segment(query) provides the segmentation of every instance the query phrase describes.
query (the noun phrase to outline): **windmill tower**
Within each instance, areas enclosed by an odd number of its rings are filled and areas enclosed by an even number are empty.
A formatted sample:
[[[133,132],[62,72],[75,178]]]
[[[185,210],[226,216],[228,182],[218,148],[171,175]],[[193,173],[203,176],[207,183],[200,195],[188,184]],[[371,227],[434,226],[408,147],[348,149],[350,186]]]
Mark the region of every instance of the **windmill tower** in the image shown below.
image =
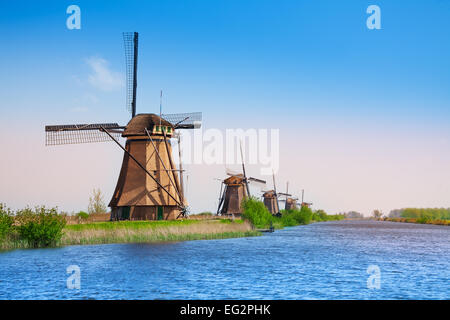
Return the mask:
[[[247,198],[250,198],[251,196],[249,188],[249,182],[252,182],[260,184],[265,185],[266,181],[252,177],[247,177],[245,167],[243,154],[242,145],[240,147],[242,163],[242,174],[234,173],[227,171],[228,177],[222,181],[221,190],[223,190],[221,198],[219,199],[219,203],[217,211],[217,214],[226,215],[238,215],[242,214],[242,201]]]
[[[283,195],[288,196],[290,196],[290,194],[284,193],[278,193],[277,191],[275,179],[275,175],[273,172],[273,190],[269,190],[264,192],[263,195],[263,200],[265,205],[271,214],[276,215],[280,215],[279,202],[279,197]]]
[[[121,126],[116,123],[85,124],[46,126],[46,145],[53,145],[108,141],[113,141],[124,151],[123,162],[116,187],[109,205],[111,209],[111,220],[151,220],[174,219],[187,214],[187,202],[184,196],[183,183],[183,172],[181,168],[181,155],[179,129],[193,129],[201,127],[201,113],[165,114],[136,114],[137,64],[138,40],[138,33],[124,33],[124,39],[127,73],[127,108],[133,116],[126,126]],[[178,146],[180,154],[180,161],[179,170],[174,163],[170,138],[178,136]],[[127,139],[123,147],[118,140],[119,136]]]
[[[269,212],[273,215],[278,215],[280,212],[278,202],[278,197],[275,190],[270,190],[263,193],[263,201]]]
[[[293,197],[292,194],[289,194],[289,182],[287,182],[286,185],[286,193],[283,193],[284,196],[285,194],[285,199],[283,199],[279,200],[285,202],[285,209],[286,211],[290,210],[294,210],[297,209],[297,202],[298,198],[297,197]]]
[[[307,206],[306,207],[310,208],[309,207],[314,203],[309,202],[305,202],[304,199],[304,189],[302,189],[302,196],[301,205],[300,203],[301,207]]]
[[[280,213],[279,207],[278,196],[276,189],[275,175],[273,171],[273,190],[265,191],[263,194],[263,201],[265,205],[271,214],[275,215],[279,215]]]

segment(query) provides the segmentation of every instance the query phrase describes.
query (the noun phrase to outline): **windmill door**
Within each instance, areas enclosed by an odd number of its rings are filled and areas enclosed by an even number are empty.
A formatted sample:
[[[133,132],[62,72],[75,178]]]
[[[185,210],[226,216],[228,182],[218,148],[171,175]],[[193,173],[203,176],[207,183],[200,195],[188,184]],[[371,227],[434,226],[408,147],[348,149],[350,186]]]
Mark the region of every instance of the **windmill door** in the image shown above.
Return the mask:
[[[158,206],[157,209],[157,220],[163,220],[163,208],[162,206]]]
[[[130,207],[128,206],[126,207],[122,207],[122,220],[129,220],[130,216]]]

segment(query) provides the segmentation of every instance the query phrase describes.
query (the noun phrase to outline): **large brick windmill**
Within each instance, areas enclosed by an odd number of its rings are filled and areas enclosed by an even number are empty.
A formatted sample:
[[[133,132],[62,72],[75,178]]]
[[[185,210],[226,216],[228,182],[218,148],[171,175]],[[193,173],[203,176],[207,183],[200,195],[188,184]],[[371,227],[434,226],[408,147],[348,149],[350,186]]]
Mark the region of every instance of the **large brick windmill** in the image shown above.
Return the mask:
[[[127,109],[131,112],[132,118],[125,127],[115,123],[79,124],[46,126],[46,145],[54,145],[109,141],[114,141],[124,152],[123,161],[117,184],[109,205],[111,209],[111,220],[151,220],[176,219],[187,214],[187,202],[184,197],[183,184],[183,172],[181,162],[180,138],[178,130],[200,128],[202,116],[200,112],[177,114],[161,114],[161,107],[159,115],[150,113],[136,114],[137,64],[138,42],[138,32],[124,34],[125,53],[126,59],[127,97]],[[170,139],[177,137],[180,162],[178,170],[174,164]],[[120,136],[126,139],[125,148],[120,144],[118,140]]]

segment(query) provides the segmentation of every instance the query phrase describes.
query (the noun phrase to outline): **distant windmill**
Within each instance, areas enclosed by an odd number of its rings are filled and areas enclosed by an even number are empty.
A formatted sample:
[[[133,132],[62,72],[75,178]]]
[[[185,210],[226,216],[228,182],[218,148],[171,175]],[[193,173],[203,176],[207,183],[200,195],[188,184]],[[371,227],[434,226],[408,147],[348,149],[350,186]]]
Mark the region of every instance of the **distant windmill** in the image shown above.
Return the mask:
[[[109,141],[114,141],[124,152],[122,166],[114,193],[109,204],[111,208],[111,220],[151,220],[174,219],[187,215],[187,205],[183,189],[183,174],[181,166],[181,152],[180,156],[180,169],[176,168],[172,156],[172,150],[170,139],[176,135],[180,129],[195,129],[201,126],[202,113],[164,114],[136,114],[137,65],[138,43],[138,32],[124,34],[125,53],[126,59],[127,107],[132,117],[126,126],[121,126],[116,123],[105,123],[46,126],[46,145],[53,145]],[[126,138],[125,148],[120,144],[118,140],[120,136]]]
[[[306,202],[304,200],[304,189],[302,189],[302,196],[301,205],[302,207],[304,206],[309,207],[314,203]]]
[[[278,193],[277,191],[275,179],[275,175],[273,172],[273,190],[269,190],[264,192],[263,195],[263,200],[265,205],[271,214],[276,215],[281,215],[279,207],[279,201],[280,201],[279,197],[284,195],[285,196],[291,196],[290,194],[284,193]]]
[[[227,175],[231,176],[222,181],[221,188],[219,203],[217,211],[217,214],[226,215],[238,215],[242,213],[242,201],[246,198],[250,198],[251,196],[249,188],[249,182],[265,185],[266,181],[252,177],[247,177],[245,167],[243,154],[242,145],[240,146],[242,165],[242,173],[237,173],[227,170]]]
[[[286,188],[285,199],[283,199],[279,200],[285,202],[285,210],[292,210],[297,209],[297,203],[298,199],[297,197],[293,197],[292,194],[289,194],[289,182],[286,183]]]

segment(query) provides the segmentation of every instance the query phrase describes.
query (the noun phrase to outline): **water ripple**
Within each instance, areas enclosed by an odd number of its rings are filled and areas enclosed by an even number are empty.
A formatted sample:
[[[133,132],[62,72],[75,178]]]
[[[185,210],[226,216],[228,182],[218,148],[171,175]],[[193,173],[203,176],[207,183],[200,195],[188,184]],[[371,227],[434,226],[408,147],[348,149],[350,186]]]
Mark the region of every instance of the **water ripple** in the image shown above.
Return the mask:
[[[157,244],[123,244],[76,246],[53,249],[20,250],[0,253],[0,299],[450,299],[450,227],[385,222],[340,221],[314,224],[289,228],[259,237]],[[81,270],[81,290],[66,289],[67,274],[65,269],[70,265],[79,265]],[[379,290],[367,288],[367,269],[368,265],[378,265],[381,271],[381,286]]]

